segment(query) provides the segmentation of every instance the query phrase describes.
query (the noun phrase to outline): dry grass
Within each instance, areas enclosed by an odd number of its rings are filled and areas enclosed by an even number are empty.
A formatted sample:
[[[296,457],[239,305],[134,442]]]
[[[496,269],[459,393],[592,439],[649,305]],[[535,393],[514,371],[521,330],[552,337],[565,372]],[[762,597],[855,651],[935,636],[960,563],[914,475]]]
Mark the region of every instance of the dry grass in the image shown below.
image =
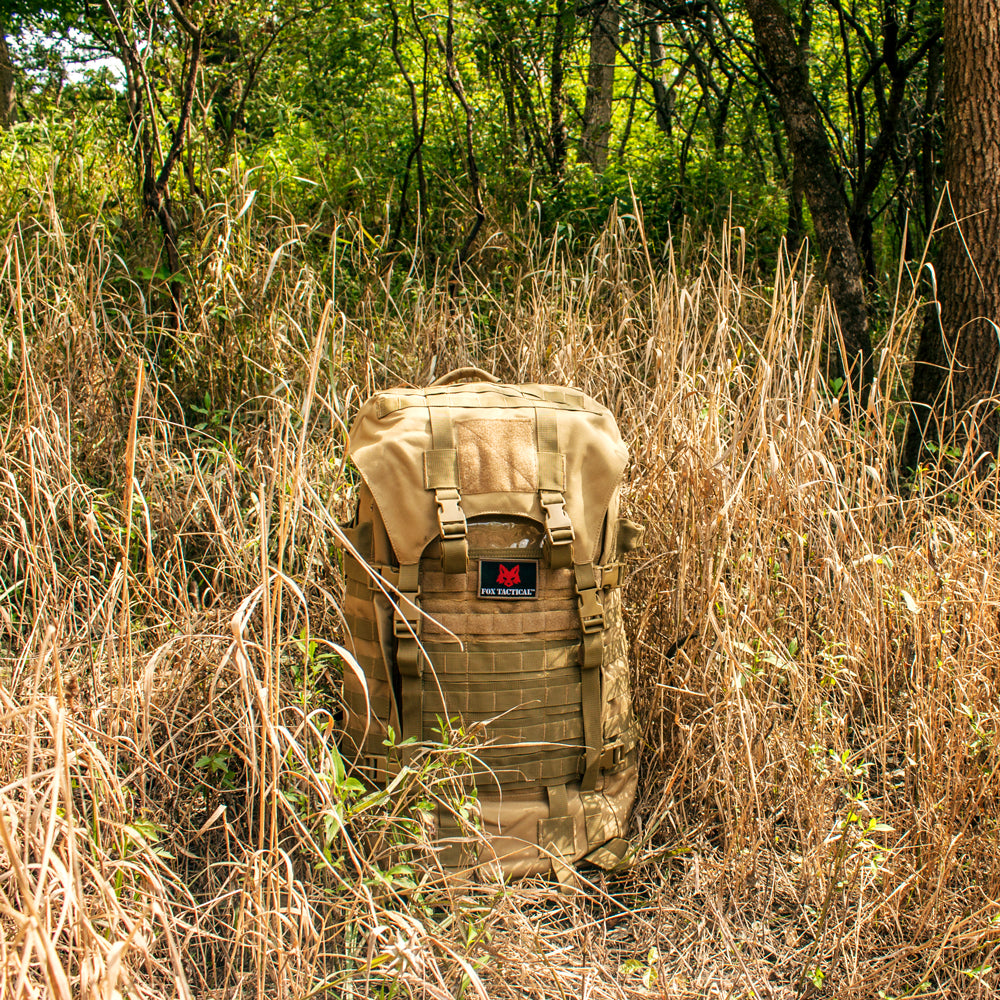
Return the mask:
[[[0,922],[0,995],[15,997],[569,997],[751,997],[993,994],[1000,929],[998,635],[1000,533],[987,482],[925,468],[914,491],[896,492],[897,390],[917,303],[902,294],[880,356],[880,392],[862,421],[847,426],[824,385],[818,352],[830,315],[801,263],[785,263],[766,287],[748,273],[739,230],[700,253],[681,245],[650,251],[636,218],[613,218],[593,246],[566,247],[516,223],[490,239],[462,284],[418,273],[350,219],[318,233],[259,203],[238,219],[246,192],[206,209],[187,285],[189,335],[170,373],[155,378],[147,363],[161,324],[156,281],[123,267],[123,234],[99,218],[66,224],[44,188],[26,198],[0,242],[4,400],[0,478]],[[407,806],[424,797],[447,798],[455,753],[434,752],[388,796],[359,791],[335,751],[339,579],[332,543],[351,494],[342,433],[358,401],[374,388],[472,361],[509,379],[573,382],[615,410],[633,454],[627,505],[650,529],[627,590],[644,745],[635,865],[565,899],[546,882],[443,884]]]

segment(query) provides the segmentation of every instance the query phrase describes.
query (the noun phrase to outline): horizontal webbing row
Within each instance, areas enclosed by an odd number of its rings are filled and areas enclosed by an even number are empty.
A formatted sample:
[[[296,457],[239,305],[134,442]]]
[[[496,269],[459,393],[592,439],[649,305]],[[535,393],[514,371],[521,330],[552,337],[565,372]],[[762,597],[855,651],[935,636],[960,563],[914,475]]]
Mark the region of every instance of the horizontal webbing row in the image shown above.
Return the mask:
[[[555,687],[578,684],[580,679],[578,668],[568,667],[563,669],[551,670],[544,673],[507,674],[502,680],[497,676],[475,672],[468,675],[439,673],[437,677],[437,683],[429,680],[428,687],[439,687],[446,695],[450,692],[477,692],[496,693],[499,688],[509,694],[521,693],[527,701],[544,695]]]
[[[474,755],[492,766],[502,763],[504,766],[521,767],[536,761],[551,760],[562,760],[570,762],[575,766],[579,766],[585,746],[581,737],[576,740],[534,740],[519,744],[512,741],[499,742],[495,744],[487,742],[475,748]]]
[[[520,788],[526,789],[532,786],[555,784],[564,784],[579,779],[581,753],[577,752],[573,757],[564,758],[547,756],[543,759],[525,762],[519,765],[510,766],[501,764],[495,767],[491,765],[488,770],[473,767],[472,774],[478,787],[488,791],[493,783],[498,783],[504,790]]]
[[[540,644],[512,642],[491,644],[470,642],[462,652],[455,644],[425,643],[424,647],[431,661],[432,668],[428,668],[429,677],[436,675],[440,683],[449,688],[464,685],[472,678],[487,682],[492,687],[513,685],[519,687],[534,683],[533,677],[540,683],[558,676],[560,680],[580,677],[575,669],[580,653],[579,644],[571,640]],[[384,669],[375,644],[359,642],[356,653],[357,661],[368,676],[383,676]]]
[[[367,582],[360,581],[348,575],[345,584],[345,596],[363,601],[370,605],[372,598],[372,589],[368,586]]]
[[[424,610],[431,617],[424,622],[425,635],[429,637],[453,633],[458,636],[476,639],[492,636],[526,636],[545,633],[566,632],[570,633],[579,628],[579,615],[576,610],[560,609],[531,611],[511,610],[506,606],[501,614],[495,609],[480,613],[472,611],[448,611],[435,607],[431,599],[425,599],[422,605]],[[508,601],[507,605],[516,605],[530,602]]]
[[[579,706],[581,699],[581,686],[579,680],[570,684],[540,685],[531,689],[472,691],[453,690],[447,693],[447,704],[442,703],[440,694],[434,689],[433,680],[425,684],[426,714],[443,713],[478,713],[490,715],[530,706],[534,702],[539,713],[562,706]]]
[[[540,561],[544,559],[544,552],[543,548],[519,547],[510,547],[506,548],[470,548],[469,554],[470,558],[479,559],[502,560],[528,559]],[[474,522],[472,528],[476,527]]]
[[[522,799],[532,801],[537,798],[539,786],[549,784],[565,784],[575,781],[579,776],[579,753],[576,759],[536,761],[517,766],[500,765],[495,767],[487,762],[471,761],[469,770],[454,778],[470,790],[476,786],[490,796],[499,790],[507,801]],[[399,763],[387,755],[387,749],[383,746],[379,751],[366,751],[360,759],[359,770],[376,784],[387,784],[399,770]]]
[[[580,651],[579,642],[574,640],[532,641],[485,641],[466,643],[464,651],[457,649],[455,643],[425,642],[425,648],[438,675],[484,676],[498,683],[500,678],[547,674],[573,667],[579,661]]]
[[[421,591],[433,600],[435,593],[450,597],[463,592],[478,600],[478,567],[472,563],[467,573],[447,574],[440,572],[438,560],[428,558],[420,568]],[[549,593],[548,600],[557,601],[563,599],[554,595],[572,593],[573,577],[571,570],[553,570],[540,561],[539,594]],[[369,601],[373,590],[379,590],[370,575],[350,556],[345,555],[346,594]],[[620,584],[621,565],[615,563],[594,568],[596,582],[599,589],[616,587]],[[521,559],[538,557],[534,554],[511,548],[501,553],[497,550],[490,550],[490,556],[475,554],[477,558]],[[396,584],[396,571],[390,567],[372,567],[383,574],[389,582]]]
[[[481,733],[483,741],[496,741],[498,745],[512,745],[523,742],[534,743],[578,743],[582,737],[582,721],[579,712],[560,717],[550,717],[540,720],[537,713],[523,722],[517,724],[506,715],[494,720],[483,720],[487,723],[479,729],[466,722],[467,727],[473,730],[477,734]]]
[[[343,611],[343,617],[349,633],[353,639],[368,642],[378,642],[378,630],[375,622],[370,618],[356,615]]]
[[[422,390],[419,394],[383,393],[377,398],[376,411],[380,419],[399,410],[414,407],[446,407],[450,409],[468,409],[475,410],[491,407],[507,409],[525,408],[533,410],[541,408],[549,409],[599,411],[597,406],[578,391],[540,387],[525,391],[527,387],[516,389],[492,386],[484,391],[458,390],[452,387],[440,387],[440,391],[429,389]]]
[[[579,705],[543,706],[529,702],[500,713],[491,710],[481,711],[473,708],[458,712],[449,698],[450,711],[445,711],[439,700],[434,712],[425,713],[425,721],[434,721],[434,727],[438,728],[441,720],[447,720],[450,726],[463,726],[470,731],[482,723],[488,731],[492,733],[494,725],[509,728],[538,725],[544,722],[559,725],[566,721],[576,724],[580,717]]]
[[[524,560],[532,560],[538,563],[538,592],[540,597],[558,598],[572,592],[573,578],[571,571],[551,571],[542,556],[536,553],[525,554],[524,550],[511,549],[502,551],[493,550],[487,555],[484,550],[470,552],[470,568],[467,574],[445,574],[440,571],[440,563],[431,556],[424,560],[421,571],[421,588],[424,593],[430,595],[438,594],[451,596],[466,594],[471,598],[478,600],[479,568],[478,561],[484,559],[506,562],[518,562]]]
[[[369,690],[367,700],[364,692],[360,686],[360,682],[355,679],[345,678],[343,693],[343,698],[345,705],[352,714],[364,720],[367,710],[366,706],[370,706],[372,719],[388,719],[390,710],[390,699],[387,691],[381,693]]]

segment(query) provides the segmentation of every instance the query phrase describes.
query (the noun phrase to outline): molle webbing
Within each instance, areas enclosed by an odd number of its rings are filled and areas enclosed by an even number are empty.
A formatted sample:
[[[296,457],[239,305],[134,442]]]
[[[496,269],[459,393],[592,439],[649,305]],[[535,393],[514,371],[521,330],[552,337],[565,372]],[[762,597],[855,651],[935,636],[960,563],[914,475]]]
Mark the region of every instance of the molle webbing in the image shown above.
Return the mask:
[[[426,648],[434,667],[433,679],[425,674],[424,733],[445,723],[477,734],[482,744],[475,752],[474,770],[492,774],[491,780],[505,788],[522,787],[543,780],[571,781],[579,777],[583,752],[583,722],[580,711],[581,691],[577,643],[572,641],[533,644],[511,641],[504,643],[468,643],[465,651],[456,650],[454,644],[429,643]]]
[[[504,614],[504,627],[515,634],[569,633],[578,625],[578,616],[571,608],[559,609],[532,611],[509,611]],[[472,639],[485,638],[496,634],[496,614],[466,612],[434,614],[434,621],[424,623],[427,636],[445,636],[449,632]]]

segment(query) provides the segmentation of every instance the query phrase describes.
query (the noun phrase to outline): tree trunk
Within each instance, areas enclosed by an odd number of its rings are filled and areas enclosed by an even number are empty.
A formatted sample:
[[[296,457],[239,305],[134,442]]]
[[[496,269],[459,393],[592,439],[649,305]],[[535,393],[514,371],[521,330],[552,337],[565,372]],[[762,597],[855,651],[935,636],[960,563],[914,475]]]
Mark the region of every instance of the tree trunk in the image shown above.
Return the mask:
[[[667,60],[666,50],[663,39],[662,26],[654,20],[649,27],[650,64],[652,72],[652,85],[657,125],[668,137],[672,132],[672,96],[669,91],[665,77],[665,68]],[[652,10],[652,5],[647,4],[647,9]]]
[[[1000,0],[947,0],[944,6],[945,175],[950,200],[944,209],[957,221],[944,231],[938,268],[939,317],[934,309],[924,326],[915,366],[912,393],[914,408],[904,458],[911,467],[921,459],[922,443],[943,443],[956,433],[955,445],[969,448],[973,459],[985,453],[997,457],[1000,425],[996,396],[1000,350],[997,324],[1000,318],[1000,207],[1000,93],[995,84],[1000,75]]]
[[[15,84],[14,69],[3,27],[0,25],[0,128],[9,128],[16,121],[15,104]]]
[[[595,11],[591,39],[583,131],[580,147],[580,161],[592,164],[596,173],[601,174],[606,169],[611,128],[615,66],[618,46],[620,13],[615,0],[606,0]]]
[[[831,375],[835,378],[848,378],[863,409],[873,376],[872,353],[860,263],[850,230],[847,201],[816,99],[810,87],[806,62],[780,0],[744,0],[752,22],[754,37],[778,100],[796,169],[800,171],[805,197],[811,213],[817,246],[822,258],[826,279],[839,321],[844,344],[843,354],[831,344]]]
[[[558,0],[554,25],[550,79],[549,103],[550,107],[550,152],[549,161],[552,177],[561,182],[568,150],[564,111],[564,53],[572,35],[575,5],[568,0]]]

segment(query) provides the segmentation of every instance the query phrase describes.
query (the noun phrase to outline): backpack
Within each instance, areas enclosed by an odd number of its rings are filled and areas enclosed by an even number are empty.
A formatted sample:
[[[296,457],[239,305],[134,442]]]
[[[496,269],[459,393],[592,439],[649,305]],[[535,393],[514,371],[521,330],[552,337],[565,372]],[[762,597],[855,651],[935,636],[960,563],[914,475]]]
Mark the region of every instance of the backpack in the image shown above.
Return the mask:
[[[622,556],[638,543],[642,528],[619,516],[620,484],[628,456],[611,412],[578,390],[544,385],[505,385],[480,369],[462,368],[424,389],[400,388],[378,392],[363,404],[350,431],[349,454],[361,476],[355,520],[344,528],[345,623],[362,676],[345,668],[342,751],[373,784],[389,783],[424,740],[439,743],[449,727],[482,734],[469,765],[486,846],[472,859],[453,819],[439,809],[437,835],[446,868],[498,861],[504,873],[517,876],[554,871],[561,882],[573,881],[572,864],[581,859],[609,869],[621,862],[628,848],[625,831],[637,784],[637,741],[621,607]]]

